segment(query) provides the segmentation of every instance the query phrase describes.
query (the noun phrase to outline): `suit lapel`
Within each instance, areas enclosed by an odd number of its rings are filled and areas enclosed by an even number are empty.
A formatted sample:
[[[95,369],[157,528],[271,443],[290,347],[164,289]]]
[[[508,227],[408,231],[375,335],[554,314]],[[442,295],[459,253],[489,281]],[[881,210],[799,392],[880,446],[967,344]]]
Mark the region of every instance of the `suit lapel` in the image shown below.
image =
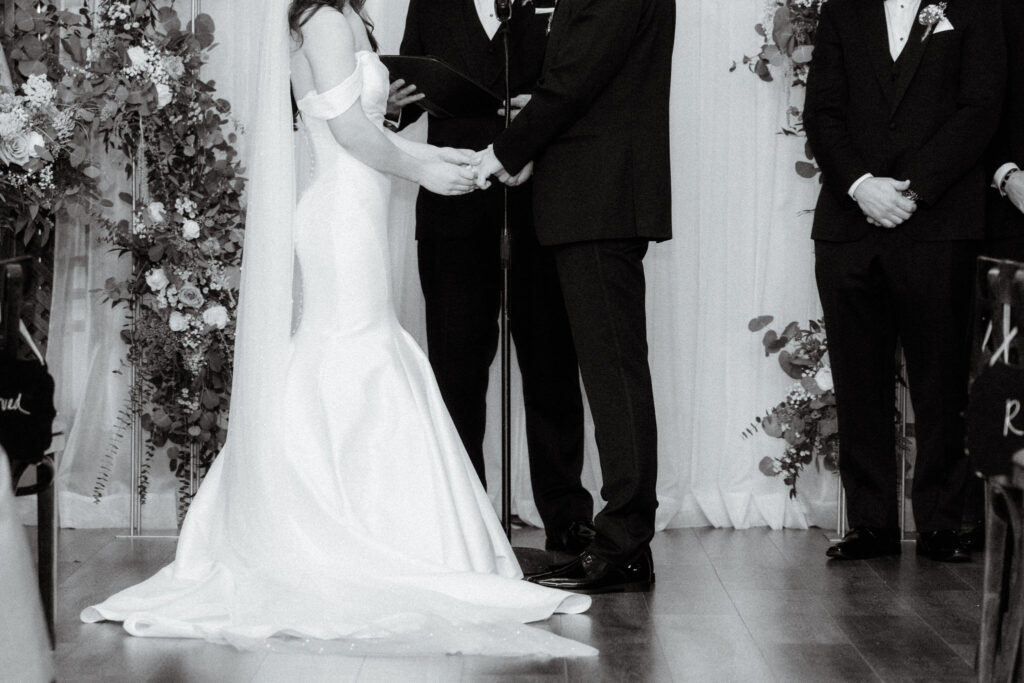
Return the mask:
[[[893,85],[892,95],[890,101],[890,117],[895,114],[904,95],[917,70],[929,42],[934,34],[934,29],[929,33],[928,38],[924,38],[926,27],[915,19],[907,43],[895,64],[896,79]],[[920,8],[922,10],[929,5],[936,4],[935,0],[922,0]]]
[[[893,97],[894,86],[893,77],[893,63],[889,48],[887,23],[884,4],[884,0],[874,0],[860,4],[865,14],[863,18],[869,58],[879,84],[887,100],[891,104]]]

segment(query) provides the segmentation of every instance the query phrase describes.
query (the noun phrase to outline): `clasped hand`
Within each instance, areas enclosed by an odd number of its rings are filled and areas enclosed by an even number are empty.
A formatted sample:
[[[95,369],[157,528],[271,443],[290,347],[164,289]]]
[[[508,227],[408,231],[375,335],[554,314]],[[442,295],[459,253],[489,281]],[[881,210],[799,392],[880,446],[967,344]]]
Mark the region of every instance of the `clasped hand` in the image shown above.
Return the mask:
[[[457,195],[466,194],[477,189],[486,189],[490,187],[492,177],[511,187],[519,186],[532,175],[533,163],[529,163],[518,173],[514,175],[507,172],[494,154],[493,148],[490,146],[478,153],[471,150],[449,148],[434,148],[433,152],[424,162],[423,172],[420,184],[431,192],[444,195]]]
[[[418,183],[429,191],[442,195],[457,195],[466,194],[477,189],[477,166],[480,154],[472,150],[443,147],[432,148],[423,160],[422,172]]]
[[[870,224],[892,229],[909,219],[917,207],[916,203],[901,194],[910,187],[910,180],[898,181],[892,178],[877,178],[873,177],[865,180],[858,186],[854,194],[854,199]]]
[[[480,162],[477,168],[476,185],[483,190],[491,186],[491,177],[497,178],[501,182],[511,187],[519,186],[532,175],[534,163],[530,162],[518,173],[513,175],[508,172],[494,154],[493,146],[489,146],[480,152]]]

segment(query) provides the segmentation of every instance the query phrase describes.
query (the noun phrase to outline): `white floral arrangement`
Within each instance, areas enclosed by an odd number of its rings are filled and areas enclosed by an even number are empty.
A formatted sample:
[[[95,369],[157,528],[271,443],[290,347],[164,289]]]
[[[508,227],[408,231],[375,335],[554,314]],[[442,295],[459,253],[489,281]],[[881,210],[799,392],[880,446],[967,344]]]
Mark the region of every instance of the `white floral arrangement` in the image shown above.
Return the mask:
[[[33,74],[20,86],[21,94],[0,91],[0,223],[3,227],[14,228],[22,227],[41,213],[55,211],[85,183],[91,183],[99,174],[85,159],[72,159],[76,133],[82,122],[90,117],[78,104],[61,101],[56,87],[42,74]]]

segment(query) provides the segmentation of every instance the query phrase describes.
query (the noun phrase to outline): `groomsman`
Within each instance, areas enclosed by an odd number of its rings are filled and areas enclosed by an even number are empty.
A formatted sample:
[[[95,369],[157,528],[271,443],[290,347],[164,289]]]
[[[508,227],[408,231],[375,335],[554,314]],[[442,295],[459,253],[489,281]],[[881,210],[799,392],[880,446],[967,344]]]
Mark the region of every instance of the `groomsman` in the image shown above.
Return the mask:
[[[1003,15],[1008,59],[1006,100],[1001,123],[990,147],[987,159],[992,181],[987,192],[988,226],[988,239],[984,251],[985,255],[1024,261],[1024,84],[1024,0],[1003,0]]]
[[[669,143],[669,90],[675,19],[674,0],[561,0],[554,12],[542,75],[528,104],[482,156],[479,183],[491,175],[515,185],[536,168],[533,201],[539,242],[553,246],[588,401],[593,415],[606,505],[594,520],[597,534],[592,544],[570,564],[530,580],[547,586],[589,593],[648,590],[655,579],[649,545],[655,528],[657,456],[657,431],[646,335],[644,259],[649,243],[671,238]]]
[[[586,546],[592,536],[593,499],[581,482],[583,462],[583,407],[575,352],[551,250],[537,243],[530,198],[530,186],[509,191],[510,226],[513,242],[510,299],[511,331],[522,376],[528,452],[534,500],[547,532],[546,549],[576,553]],[[499,240],[504,204],[502,187],[456,196],[442,196],[420,189],[416,209],[416,231],[420,280],[425,299],[428,356],[447,407],[481,481],[486,484],[483,450],[489,368],[497,352],[501,277]],[[493,0],[411,0],[400,52],[405,55],[438,57],[493,92],[504,92],[504,52]],[[520,105],[538,78],[545,49],[548,14],[538,13],[533,3],[515,2],[509,24],[511,91]],[[504,117],[495,113],[471,118],[429,118],[428,142],[437,146],[482,149],[504,128]],[[401,116],[402,127],[417,119],[422,111],[419,107],[406,107]],[[414,83],[399,90],[397,98],[415,99]]]
[[[984,192],[992,174],[986,174],[982,156],[997,125],[1006,77],[1006,57],[999,3],[953,0],[941,3],[928,0],[831,0],[823,5],[808,83],[804,116],[808,137],[824,177],[813,224],[817,282],[825,318],[836,394],[840,435],[840,472],[846,493],[851,532],[826,555],[843,561],[900,553],[897,487],[899,472],[894,429],[895,352],[899,341],[904,351],[915,418],[917,454],[912,494],[919,553],[940,561],[962,561],[970,559],[958,536],[969,473],[963,445],[966,394],[968,313],[977,241],[984,235]]]

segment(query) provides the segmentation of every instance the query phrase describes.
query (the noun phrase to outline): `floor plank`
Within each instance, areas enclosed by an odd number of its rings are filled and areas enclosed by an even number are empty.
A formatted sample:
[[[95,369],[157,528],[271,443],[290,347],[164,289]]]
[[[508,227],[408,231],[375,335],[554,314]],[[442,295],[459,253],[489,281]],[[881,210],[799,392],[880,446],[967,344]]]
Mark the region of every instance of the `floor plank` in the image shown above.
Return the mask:
[[[821,530],[674,529],[656,535],[652,545],[658,580],[652,592],[595,596],[590,612],[580,615],[558,615],[538,626],[599,648],[599,657],[576,659],[460,657],[360,657],[273,646],[250,653],[200,641],[131,638],[116,624],[81,624],[80,609],[145,578],[174,557],[174,539],[118,540],[115,530],[62,530],[60,538],[56,665],[59,681],[277,682],[342,681],[840,681],[970,680],[980,615],[981,561],[968,565],[943,565],[915,556],[913,544],[905,544],[902,557],[839,564],[825,560],[828,533]],[[545,539],[541,530],[515,530],[515,545],[541,547]]]

